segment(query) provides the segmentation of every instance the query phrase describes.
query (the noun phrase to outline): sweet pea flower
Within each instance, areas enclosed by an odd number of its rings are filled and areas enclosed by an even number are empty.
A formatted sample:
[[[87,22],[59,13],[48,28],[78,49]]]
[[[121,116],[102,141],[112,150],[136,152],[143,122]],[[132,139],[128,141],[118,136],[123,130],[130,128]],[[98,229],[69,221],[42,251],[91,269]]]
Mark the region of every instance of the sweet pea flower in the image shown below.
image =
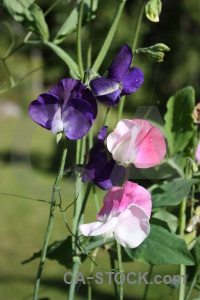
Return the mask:
[[[90,129],[93,124],[97,114],[97,107],[96,102],[90,90],[86,88],[84,84],[82,84],[80,80],[70,79],[72,78],[68,78],[60,81],[57,85],[52,88],[46,93],[39,95],[37,99],[32,102],[29,107],[29,113],[33,121],[37,123],[41,126],[47,129],[52,131],[53,134],[64,132],[67,137],[72,140],[76,140],[82,138]]]
[[[150,230],[149,218],[150,218],[152,204],[151,203],[151,196],[149,192],[145,189],[137,184],[132,182],[126,181],[124,187],[114,187],[105,195],[104,199],[104,203],[103,207],[98,214],[97,217],[98,222],[94,222],[87,224],[83,224],[79,226],[81,233],[86,236],[96,236],[103,235],[105,239],[109,238],[114,236],[119,243],[124,247],[135,248],[139,246],[149,234]]]
[[[112,153],[113,159],[122,164],[125,165],[132,163],[134,164],[136,168],[149,168],[154,166],[160,163],[164,157],[166,153],[166,146],[165,141],[163,135],[160,130],[156,127],[152,126],[148,121],[140,119],[133,119],[131,120],[125,119],[118,122],[117,126],[114,130],[107,138],[107,146],[108,150]]]
[[[125,168],[122,166],[117,165],[117,163],[112,159],[108,161],[107,158],[105,151],[104,141],[106,136],[107,130],[107,126],[104,126],[100,131],[98,135],[98,139],[97,141],[90,151],[89,158],[89,160],[86,166],[85,165],[83,170],[84,170],[82,174],[82,180],[83,182],[90,181],[92,182],[99,187],[104,190],[106,190],[110,189],[116,185],[121,179],[125,177]]]
[[[107,77],[100,77],[90,80],[90,86],[91,90],[96,99],[107,106],[116,106],[120,100],[120,96],[127,95],[134,93],[140,87],[143,82],[144,77],[142,72],[139,68],[131,67],[131,65],[133,54],[131,48],[126,44],[122,46],[122,47],[114,59],[112,63],[108,69]]]

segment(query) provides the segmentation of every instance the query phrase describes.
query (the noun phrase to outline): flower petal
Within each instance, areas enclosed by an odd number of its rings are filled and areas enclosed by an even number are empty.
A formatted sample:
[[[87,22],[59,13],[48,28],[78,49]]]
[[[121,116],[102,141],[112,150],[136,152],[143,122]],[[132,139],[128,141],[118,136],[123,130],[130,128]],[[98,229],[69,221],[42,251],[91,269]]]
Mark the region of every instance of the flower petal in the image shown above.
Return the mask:
[[[59,107],[54,116],[52,122],[52,126],[51,130],[53,134],[55,134],[63,131],[63,122],[61,116],[61,107]]]
[[[90,87],[92,92],[95,97],[99,96],[103,96],[109,94],[110,94],[117,91],[120,87],[119,83],[115,80],[107,78],[101,77],[93,79],[90,82]]]
[[[41,126],[49,130],[51,129],[52,125],[52,121],[55,114],[58,109],[60,102],[59,98],[50,94],[46,93],[40,95],[37,99],[32,102],[29,107],[29,113],[33,121],[37,123]]]
[[[95,177],[94,182],[94,183],[102,189],[104,190],[108,190],[112,188],[121,180],[125,177],[125,175],[126,169],[122,166],[117,165],[115,161],[114,160],[110,160],[105,164],[104,169],[103,167],[100,173],[99,171],[99,175]]]
[[[118,81],[122,81],[123,76],[124,77],[128,70],[131,64],[132,60],[132,52],[131,48],[127,45],[126,44],[122,46],[118,53],[115,57],[112,63],[108,69],[108,78],[114,79]]]
[[[163,159],[166,153],[166,146],[165,141],[163,135],[159,129],[155,127],[152,127],[152,128],[144,138],[136,147],[136,153],[137,151],[136,157],[134,161],[134,165],[138,168],[149,168],[154,166],[160,163]]]
[[[105,223],[99,222],[94,222],[87,224],[83,224],[79,226],[80,231],[85,235],[88,236],[92,236],[105,235],[110,236],[110,235],[113,231],[113,230],[117,223],[117,218],[113,218],[111,219]]]
[[[139,88],[142,84],[144,80],[144,76],[142,71],[138,68],[134,67],[131,67],[124,75],[122,79],[121,79],[123,86],[121,96],[124,95],[128,95],[133,93],[139,89]]]
[[[124,190],[123,197],[118,208],[117,213],[120,213],[124,211],[129,205],[134,204],[138,205],[139,206],[145,211],[149,218],[151,214],[152,203],[151,200],[151,196],[149,192],[144,188],[136,183],[130,182],[131,181],[126,181],[124,186]]]
[[[76,98],[72,98],[74,99],[70,99],[70,102],[67,107],[62,113],[62,118],[64,126],[64,130],[67,137],[72,140],[76,140],[81,138],[88,133],[88,132],[93,124],[94,120],[93,109],[90,104],[86,101],[82,99]]]
[[[145,212],[142,208],[136,205],[133,204],[123,212],[117,217],[119,223],[115,226],[114,230],[114,234],[116,239],[123,247],[134,248],[138,247],[144,240],[148,235],[150,233],[150,229],[149,218]]]

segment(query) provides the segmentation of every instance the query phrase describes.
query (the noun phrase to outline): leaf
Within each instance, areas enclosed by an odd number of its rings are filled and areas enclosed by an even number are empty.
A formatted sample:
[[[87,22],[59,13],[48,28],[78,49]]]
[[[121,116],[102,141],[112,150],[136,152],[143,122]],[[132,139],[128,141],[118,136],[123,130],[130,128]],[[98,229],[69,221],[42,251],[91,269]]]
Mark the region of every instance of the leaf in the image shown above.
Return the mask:
[[[54,37],[54,42],[55,44],[59,44],[63,42],[67,36],[74,32],[76,30],[78,21],[78,16],[80,7],[80,3],[79,3],[70,14],[64,23],[59,30],[55,38]],[[83,9],[83,13],[82,26],[84,26],[89,20],[90,16],[89,16],[91,12],[91,20],[95,19],[98,5],[98,0],[93,0],[92,10],[91,11],[90,6],[91,0],[85,0],[84,3]]]
[[[152,216],[155,218],[157,218],[161,220],[165,220],[165,223],[166,221],[171,231],[175,233],[177,229],[178,225],[178,218],[174,215],[170,213],[169,212],[164,210],[161,210],[157,212]]]
[[[189,180],[180,179],[161,185],[157,188],[153,189],[151,193],[152,199],[152,208],[168,206],[174,206],[180,204],[184,197],[188,196],[189,193],[193,184],[198,183],[198,179],[191,179]]]
[[[135,249],[125,248],[125,252],[129,255],[129,257],[136,261],[142,262],[154,265],[177,264],[194,265],[194,261],[187,248],[185,241],[173,233],[171,233],[163,227],[157,225],[151,224],[151,232],[147,238],[140,246]]]
[[[49,31],[42,11],[38,5],[34,3],[34,0],[3,0],[3,5],[8,11],[15,21],[19,22],[20,23],[28,30],[33,32],[43,41],[47,41],[49,38]]]
[[[193,136],[194,131],[194,127],[193,123],[194,123],[192,115],[195,105],[195,96],[194,89],[189,86],[179,91],[173,96],[168,100],[167,107],[167,112],[165,115],[165,130],[167,134],[166,136],[168,144],[169,152],[170,156],[172,156],[179,151],[183,151],[190,142]]]
[[[63,265],[68,268],[71,268],[73,265],[73,258],[72,245],[71,236],[70,236],[66,239],[59,241],[55,241],[55,242],[48,246],[47,251],[47,256],[46,256],[48,259],[55,260],[62,265]],[[33,254],[32,257],[29,258],[22,262],[22,264],[25,264],[34,260],[35,259],[40,257],[41,255],[41,249],[40,251]],[[84,255],[82,255],[82,259],[84,260],[86,256]]]
[[[52,49],[54,53],[64,61],[68,66],[70,70],[70,73],[73,78],[80,78],[80,76],[78,66],[76,63],[63,49],[56,45],[51,42],[46,42],[45,44],[50,48]]]

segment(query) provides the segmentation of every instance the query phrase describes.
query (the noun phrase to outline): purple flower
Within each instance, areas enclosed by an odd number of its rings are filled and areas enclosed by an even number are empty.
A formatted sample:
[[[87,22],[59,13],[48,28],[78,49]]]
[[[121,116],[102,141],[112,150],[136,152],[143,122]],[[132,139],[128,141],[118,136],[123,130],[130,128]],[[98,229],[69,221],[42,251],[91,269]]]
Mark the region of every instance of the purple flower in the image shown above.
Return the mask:
[[[41,126],[47,129],[52,131],[53,134],[56,134],[60,132],[64,132],[67,137],[72,140],[76,140],[82,138],[90,129],[93,124],[97,114],[97,106],[96,102],[89,89],[88,89],[78,80],[68,78],[60,81],[57,85],[52,88],[46,93],[39,95],[37,99],[32,102],[29,107],[29,113],[33,121],[37,123]]]
[[[107,131],[107,127],[105,125],[100,131],[98,135],[98,140],[91,150],[90,151],[89,160],[86,166],[84,166],[84,170],[82,174],[82,182],[91,181],[102,189],[105,190],[111,189],[113,187],[125,176],[125,168],[122,166],[117,165],[117,163],[112,159],[108,161],[107,160],[107,155],[106,157],[104,142]]]
[[[116,106],[120,100],[120,96],[127,95],[134,93],[140,87],[143,82],[144,77],[143,73],[140,69],[135,67],[131,67],[132,58],[133,56],[131,48],[126,44],[122,46],[122,47],[114,59],[108,70],[107,78],[101,77],[95,78],[90,81],[90,87],[93,94],[97,100],[108,106]]]

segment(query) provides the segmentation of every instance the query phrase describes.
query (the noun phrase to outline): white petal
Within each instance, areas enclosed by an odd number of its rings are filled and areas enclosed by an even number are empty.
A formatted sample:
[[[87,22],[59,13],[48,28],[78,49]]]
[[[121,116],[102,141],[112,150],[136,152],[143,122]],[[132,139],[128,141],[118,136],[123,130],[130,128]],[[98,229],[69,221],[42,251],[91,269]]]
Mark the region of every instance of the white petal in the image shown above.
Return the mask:
[[[52,126],[51,130],[53,134],[55,134],[63,131],[63,122],[61,116],[61,107],[59,107],[54,116],[52,122]]]
[[[110,219],[109,221],[105,223],[99,222],[94,222],[87,224],[83,224],[79,226],[79,228],[83,235],[90,236],[94,236],[103,235],[110,236],[110,235],[113,231],[113,230],[117,223],[117,218],[113,217],[115,218]]]
[[[136,205],[131,205],[125,210],[117,217],[119,223],[115,226],[114,233],[116,239],[123,247],[134,248],[138,247],[144,240],[148,235],[150,231],[150,229],[149,218],[144,210],[140,207]]]

